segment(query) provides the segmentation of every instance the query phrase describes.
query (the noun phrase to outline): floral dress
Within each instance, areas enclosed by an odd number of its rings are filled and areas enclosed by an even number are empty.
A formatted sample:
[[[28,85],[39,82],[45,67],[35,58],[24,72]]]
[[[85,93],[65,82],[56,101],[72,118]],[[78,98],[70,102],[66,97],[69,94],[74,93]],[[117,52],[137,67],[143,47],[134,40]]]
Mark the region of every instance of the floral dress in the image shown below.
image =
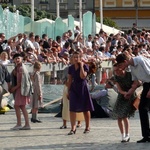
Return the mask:
[[[113,111],[113,115],[118,118],[124,118],[134,116],[135,110],[133,106],[133,102],[137,96],[135,92],[131,95],[131,98],[129,99],[125,99],[123,94],[118,93],[117,101],[116,101]],[[132,79],[132,77],[130,72],[126,72],[125,76],[124,77],[116,76],[115,75],[115,80],[120,86],[122,90],[127,92],[131,87],[133,82]]]

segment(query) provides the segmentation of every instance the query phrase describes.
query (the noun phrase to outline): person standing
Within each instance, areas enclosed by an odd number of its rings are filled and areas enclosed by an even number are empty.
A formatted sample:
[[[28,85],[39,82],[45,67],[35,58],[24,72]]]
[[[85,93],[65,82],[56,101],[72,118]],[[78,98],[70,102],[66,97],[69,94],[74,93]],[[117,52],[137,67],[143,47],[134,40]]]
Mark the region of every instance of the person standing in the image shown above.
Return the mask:
[[[70,117],[69,106],[69,101],[67,96],[68,94],[68,86],[67,82],[68,83],[67,81],[68,77],[67,79],[68,72],[68,68],[69,68],[68,66],[64,69],[63,74],[62,80],[64,85],[63,91],[62,104],[62,113],[63,125],[59,128],[62,129],[66,129],[67,127],[67,121],[70,121]],[[78,128],[82,126],[81,123],[82,120],[83,122],[84,118],[83,113],[76,113],[77,126],[76,127]],[[71,57],[70,60],[72,59]]]
[[[5,65],[4,67],[4,65],[0,63],[0,110],[2,107],[2,97],[5,91],[4,90],[3,85],[6,80],[8,87],[8,91],[10,88],[10,74],[7,69]]]
[[[131,96],[138,86],[138,82],[137,81],[139,80],[143,82],[143,88],[141,96],[141,98],[139,106],[139,113],[141,126],[141,130],[143,138],[141,140],[137,141],[137,143],[141,143],[150,142],[150,133],[149,118],[148,113],[150,105],[150,59],[143,56],[140,56],[129,58],[124,54],[119,54],[116,58],[117,63],[118,63],[120,68],[124,69],[130,66],[131,69],[132,79],[135,82],[125,95],[126,100],[127,99],[131,97]]]
[[[31,109],[32,115],[31,122],[35,123],[39,123],[43,122],[41,121],[37,118],[38,110],[39,107],[42,107],[42,91],[41,80],[40,73],[41,67],[41,63],[37,61],[34,64],[34,71],[32,75],[31,76],[33,87],[33,93],[31,101],[30,105],[31,103],[32,111]]]
[[[125,98],[125,96],[128,91],[132,86],[132,85],[134,82],[132,80],[131,72],[127,72],[127,71],[120,68],[119,68],[117,64],[114,64],[113,71],[114,69],[114,74],[115,84],[117,85],[118,93],[117,101],[116,102],[113,110],[113,114],[116,118],[117,116],[118,126],[119,127],[122,137],[121,143],[122,142],[128,142],[130,141],[129,128],[130,127],[129,118],[132,116],[134,116],[135,110],[134,106],[133,108],[133,103],[134,101],[137,97],[136,92],[133,93],[129,99]]]
[[[76,112],[82,112],[84,113],[85,123],[86,126],[84,132],[82,133],[86,133],[90,132],[90,111],[93,111],[94,109],[93,105],[89,92],[87,85],[87,81],[86,76],[87,78],[87,72],[89,71],[88,66],[84,64],[81,60],[81,56],[79,52],[74,52],[72,58],[73,56],[73,65],[69,66],[68,75],[68,94],[70,102],[70,115],[71,127],[71,131],[67,134],[70,135],[75,134],[76,132]]]
[[[20,54],[16,53],[13,57],[14,63],[15,63],[15,67],[13,71],[12,72],[12,86],[10,90],[11,93],[13,93],[15,102],[14,103],[15,113],[16,111],[17,124],[12,128],[10,129],[15,130],[20,130],[18,129],[25,130],[29,130],[31,129],[29,124],[28,113],[25,106],[27,105],[25,104],[29,104],[30,100],[30,96],[32,92],[32,89],[30,77],[28,72],[25,66],[22,62],[22,58]],[[21,121],[21,111],[22,111],[25,120],[25,124],[22,128]]]

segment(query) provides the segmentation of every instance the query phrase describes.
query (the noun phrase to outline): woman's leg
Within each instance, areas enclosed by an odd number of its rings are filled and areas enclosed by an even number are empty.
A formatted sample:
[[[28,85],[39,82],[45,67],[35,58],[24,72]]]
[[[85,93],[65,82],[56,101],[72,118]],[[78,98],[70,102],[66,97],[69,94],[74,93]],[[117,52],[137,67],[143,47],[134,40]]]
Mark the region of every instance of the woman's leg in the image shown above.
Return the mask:
[[[125,135],[123,124],[123,119],[122,118],[118,118],[118,126],[121,133],[122,139],[123,142]]]
[[[75,131],[76,129],[76,112],[71,112],[70,110],[70,118],[71,126],[71,130]]]
[[[62,129],[66,129],[67,127],[67,120],[64,120],[63,118],[63,125],[59,128]]]
[[[17,122],[16,126],[21,126],[21,116],[20,107],[15,105],[14,106],[17,120]]]
[[[67,127],[65,126],[67,126],[67,121],[65,120],[63,120],[63,126]]]
[[[28,113],[25,107],[25,105],[21,105],[23,106],[20,106],[21,110],[22,110],[25,121],[25,127],[29,127],[30,126],[29,123]]]
[[[81,127],[81,121],[77,121],[77,127]]]
[[[85,111],[87,112],[82,112],[84,113],[85,123],[86,127],[85,128],[86,130],[90,130],[90,117],[91,119],[90,111]]]
[[[125,131],[125,137],[129,138],[129,119],[128,118],[124,118],[123,121],[124,121]]]

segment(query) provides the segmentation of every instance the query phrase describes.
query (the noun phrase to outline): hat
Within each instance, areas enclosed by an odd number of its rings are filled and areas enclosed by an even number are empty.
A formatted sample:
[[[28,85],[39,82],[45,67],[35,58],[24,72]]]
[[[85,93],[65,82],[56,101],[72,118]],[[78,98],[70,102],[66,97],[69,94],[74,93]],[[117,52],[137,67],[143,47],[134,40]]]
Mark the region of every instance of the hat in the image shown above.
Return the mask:
[[[18,53],[17,53],[13,55],[13,59],[17,58],[18,57],[22,57],[22,55]]]

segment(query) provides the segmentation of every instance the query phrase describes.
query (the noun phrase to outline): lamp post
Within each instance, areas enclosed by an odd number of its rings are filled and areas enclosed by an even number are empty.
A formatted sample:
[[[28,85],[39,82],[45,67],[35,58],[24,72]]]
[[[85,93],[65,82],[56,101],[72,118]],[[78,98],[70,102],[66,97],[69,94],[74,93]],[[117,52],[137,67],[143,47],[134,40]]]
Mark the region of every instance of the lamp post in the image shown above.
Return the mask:
[[[33,22],[34,20],[34,0],[31,0],[31,18]]]
[[[58,0],[56,1],[56,5],[57,15],[57,18],[60,17],[60,10],[59,5],[60,1]]]
[[[136,18],[135,16],[136,21],[135,22],[137,26],[138,24],[138,4],[139,0],[134,0],[134,4],[136,12]]]
[[[100,0],[100,17],[101,29],[103,29],[103,5],[102,0]]]
[[[79,0],[79,16],[80,28],[81,33],[82,31],[82,0]]]

